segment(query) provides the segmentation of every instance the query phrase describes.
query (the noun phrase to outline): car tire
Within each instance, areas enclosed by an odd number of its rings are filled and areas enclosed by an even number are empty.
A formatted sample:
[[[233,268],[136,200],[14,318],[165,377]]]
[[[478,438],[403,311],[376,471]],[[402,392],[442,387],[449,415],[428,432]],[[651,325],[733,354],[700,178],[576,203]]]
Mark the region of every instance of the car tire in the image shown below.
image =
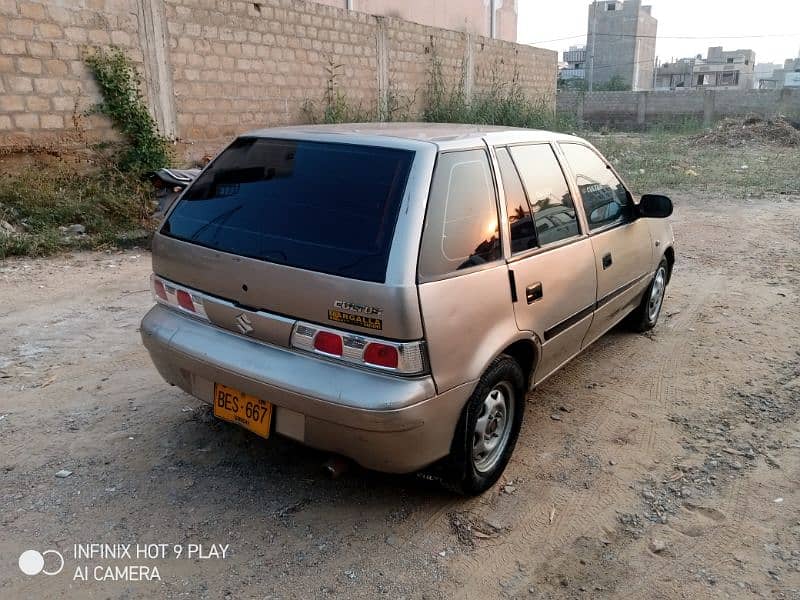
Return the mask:
[[[656,325],[663,305],[663,301],[667,284],[669,280],[669,265],[666,258],[662,258],[650,283],[644,294],[638,307],[629,315],[628,322],[634,331],[643,332],[650,330]]]
[[[492,486],[502,474],[515,447],[522,421],[525,404],[525,378],[518,362],[508,355],[499,355],[483,374],[466,404],[456,429],[445,477],[445,484],[456,492],[466,495],[480,494]]]

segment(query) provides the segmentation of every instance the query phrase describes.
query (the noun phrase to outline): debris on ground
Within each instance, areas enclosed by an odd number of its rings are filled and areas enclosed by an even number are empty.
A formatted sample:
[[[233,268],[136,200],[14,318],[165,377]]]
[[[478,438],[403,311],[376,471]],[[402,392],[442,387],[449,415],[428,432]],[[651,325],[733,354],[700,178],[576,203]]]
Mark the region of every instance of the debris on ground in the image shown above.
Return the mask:
[[[60,478],[66,478],[72,475],[73,473],[72,471],[65,469],[63,469],[56,472],[55,477]]]
[[[295,514],[299,512],[304,508],[310,504],[311,504],[311,500],[308,498],[303,498],[295,502],[280,509],[273,514],[274,517],[282,518],[288,515]]]
[[[800,123],[793,122],[782,116],[768,119],[755,115],[749,115],[744,118],[727,118],[722,120],[711,130],[693,137],[694,143],[709,145],[718,145],[730,147],[739,147],[755,142],[767,143],[784,146],[800,146]]]
[[[78,224],[74,224],[67,226],[60,226],[59,231],[64,235],[76,235],[81,236],[86,234],[86,229],[84,225]]]
[[[17,228],[10,223],[4,220],[0,219],[0,233],[3,233],[7,235],[13,235],[18,233]]]
[[[504,527],[488,522],[480,517],[463,512],[454,511],[448,514],[451,531],[455,534],[460,543],[468,548],[474,548],[476,539],[489,539],[495,537],[504,530]]]

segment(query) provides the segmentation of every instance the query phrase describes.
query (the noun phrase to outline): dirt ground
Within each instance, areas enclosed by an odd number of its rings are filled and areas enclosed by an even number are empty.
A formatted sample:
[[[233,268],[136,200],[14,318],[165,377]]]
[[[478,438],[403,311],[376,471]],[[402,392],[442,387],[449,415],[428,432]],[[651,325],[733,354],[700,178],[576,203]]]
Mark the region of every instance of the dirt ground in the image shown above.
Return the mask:
[[[84,253],[43,260],[8,260],[0,269],[0,598],[328,598],[800,598],[800,203],[800,195],[752,199],[676,194],[677,265],[659,325],[647,336],[612,331],[529,397],[523,430],[513,458],[500,484],[478,499],[456,498],[421,476],[385,476],[355,468],[333,481],[320,468],[328,456],[278,437],[265,442],[236,427],[215,421],[198,401],[164,384],[150,364],[136,328],[151,302],[147,281],[150,266],[147,252]],[[169,544],[168,558],[74,558],[74,543]],[[58,575],[24,575],[16,565],[21,551],[60,550],[66,565]],[[96,566],[157,566],[161,581],[94,580]],[[225,557],[175,557],[175,545],[228,545]],[[89,582],[74,578],[79,566],[89,566]],[[50,553],[45,570],[59,567]]]

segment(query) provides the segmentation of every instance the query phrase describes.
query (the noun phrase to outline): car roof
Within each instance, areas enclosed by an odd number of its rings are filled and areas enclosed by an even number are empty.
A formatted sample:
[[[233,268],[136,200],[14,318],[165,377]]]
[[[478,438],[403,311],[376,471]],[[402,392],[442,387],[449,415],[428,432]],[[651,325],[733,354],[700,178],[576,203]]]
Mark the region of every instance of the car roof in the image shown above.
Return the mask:
[[[248,136],[289,138],[294,137],[309,139],[317,135],[330,141],[334,136],[346,137],[348,142],[354,143],[362,139],[374,142],[376,138],[391,138],[419,142],[426,142],[435,144],[441,148],[456,147],[478,143],[485,139],[489,144],[512,143],[519,141],[574,141],[578,139],[573,136],[547,131],[503,126],[444,123],[411,122],[395,123],[378,122],[376,123],[357,123],[291,126],[254,130],[244,135]]]

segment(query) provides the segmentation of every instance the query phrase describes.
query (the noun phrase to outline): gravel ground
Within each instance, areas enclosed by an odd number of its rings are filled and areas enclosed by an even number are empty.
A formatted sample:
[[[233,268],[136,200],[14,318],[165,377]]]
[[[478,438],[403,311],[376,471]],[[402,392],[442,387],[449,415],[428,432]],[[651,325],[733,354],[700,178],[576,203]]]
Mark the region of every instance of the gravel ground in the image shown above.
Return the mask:
[[[659,325],[646,336],[612,331],[531,395],[517,450],[501,482],[479,499],[455,498],[424,477],[388,477],[354,468],[332,481],[320,466],[329,457],[278,437],[265,442],[236,427],[216,421],[201,403],[162,382],[141,346],[136,326],[151,302],[147,284],[150,257],[143,251],[84,253],[39,260],[8,260],[0,267],[0,598],[330,598],[592,598],[800,598],[800,353],[800,195],[750,199],[676,194],[677,265]],[[16,564],[25,549],[60,551],[66,562],[60,574],[25,576]],[[132,558],[74,558],[74,543],[129,544]],[[142,569],[112,570],[133,565],[158,570],[159,580],[141,581]],[[44,556],[46,571],[59,565],[53,553]]]

